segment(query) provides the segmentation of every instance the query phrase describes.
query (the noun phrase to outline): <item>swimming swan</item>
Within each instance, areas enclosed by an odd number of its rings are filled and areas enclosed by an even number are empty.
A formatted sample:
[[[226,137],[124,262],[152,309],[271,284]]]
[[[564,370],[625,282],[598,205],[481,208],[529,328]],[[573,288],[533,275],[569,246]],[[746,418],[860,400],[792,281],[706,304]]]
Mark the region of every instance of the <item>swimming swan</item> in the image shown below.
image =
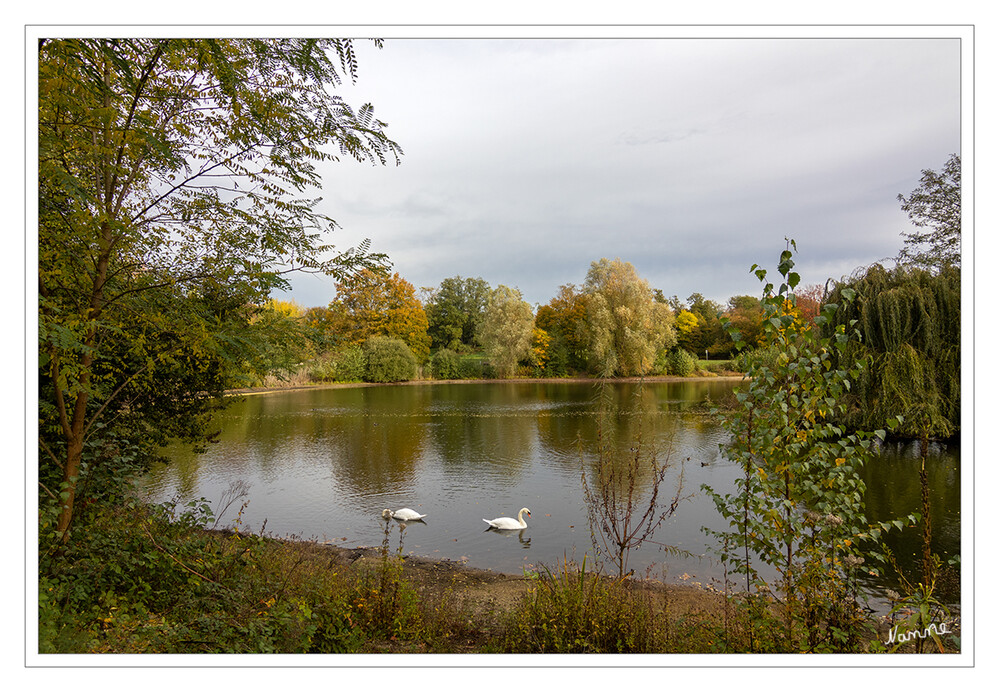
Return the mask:
[[[528,527],[522,516],[526,513],[529,517],[531,514],[530,510],[525,507],[519,511],[517,519],[506,517],[502,517],[491,520],[483,519],[490,527],[498,529],[522,529]]]
[[[420,520],[427,516],[426,514],[420,514],[409,508],[404,508],[394,511],[386,509],[382,512],[382,516],[385,520],[394,519],[401,521],[409,521]]]

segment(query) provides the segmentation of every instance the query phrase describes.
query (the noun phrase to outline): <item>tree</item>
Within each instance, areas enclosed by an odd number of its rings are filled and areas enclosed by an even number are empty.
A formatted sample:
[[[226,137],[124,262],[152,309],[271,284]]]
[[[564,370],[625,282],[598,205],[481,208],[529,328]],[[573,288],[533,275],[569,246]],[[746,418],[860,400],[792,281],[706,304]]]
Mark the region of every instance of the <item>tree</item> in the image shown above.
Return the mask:
[[[491,291],[477,337],[484,348],[490,361],[500,375],[504,377],[514,374],[518,361],[529,357],[533,335],[534,321],[533,312],[529,304],[523,300],[519,290],[502,285]]]
[[[755,346],[761,342],[763,327],[762,323],[763,315],[763,310],[760,300],[752,296],[735,296],[730,298],[728,310],[724,314],[727,318],[731,326],[738,330],[742,338],[746,343]]]
[[[699,329],[702,319],[697,315],[689,310],[683,309],[675,316],[675,325],[678,346],[693,352],[697,351],[697,344],[696,340],[699,333]]]
[[[465,278],[457,276],[443,280],[438,288],[430,292],[425,308],[428,320],[428,329],[433,347],[457,350],[463,345],[471,347],[474,343],[477,328],[482,318],[490,290],[489,284],[480,278]]]
[[[345,278],[337,284],[337,298],[329,308],[336,310],[335,305],[342,309],[342,321],[337,328],[348,343],[361,344],[370,337],[377,335],[399,338],[407,344],[420,364],[429,359],[430,342],[427,317],[422,304],[416,296],[415,287],[396,273],[390,276],[387,272],[365,269]]]
[[[803,319],[813,323],[821,311],[821,306],[825,303],[826,291],[825,286],[817,284],[812,284],[801,289],[797,292],[796,299],[796,305]]]
[[[961,272],[955,267],[945,267],[936,271],[902,266],[889,270],[876,263],[859,275],[838,283],[831,294],[830,300],[841,305],[827,329],[856,323],[864,335],[864,341],[851,345],[846,357],[867,358],[872,363],[857,383],[855,403],[843,418],[850,427],[883,427],[900,415],[903,420],[895,433],[915,439],[951,438],[959,433],[961,417],[961,332]],[[845,292],[856,294],[856,300],[847,304],[839,298]]]
[[[923,170],[919,185],[907,198],[900,194],[896,198],[902,203],[901,207],[916,227],[929,230],[902,234],[905,240],[905,245],[898,258],[900,263],[910,263],[916,266],[934,270],[949,266],[960,267],[961,255],[961,163],[959,155],[953,153],[941,171]]]
[[[560,286],[557,294],[547,305],[539,307],[536,317],[536,325],[550,334],[553,341],[552,348],[557,352],[564,350],[567,368],[582,371],[586,369],[588,343],[586,294],[579,291],[574,284]]]
[[[737,404],[721,421],[732,441],[722,452],[742,469],[734,493],[723,495],[703,485],[730,528],[724,531],[704,530],[720,539],[722,560],[745,578],[748,603],[758,605],[756,621],[764,622],[773,602],[779,604],[784,616],[786,650],[849,650],[857,645],[856,566],[864,561],[859,552],[861,540],[874,537],[864,513],[864,484],[859,471],[872,455],[873,433],[846,433],[837,422],[848,406],[852,382],[856,382],[865,364],[848,355],[849,345],[861,337],[854,324],[838,324],[826,335],[794,312],[794,290],[799,280],[790,248],[781,253],[778,268],[781,284],[776,294],[765,269],[752,268],[765,285],[762,301],[764,346],[772,346],[780,353],[773,364],[751,358],[746,385],[736,391]],[[765,563],[778,574],[776,585],[761,577],[753,563]],[[838,305],[825,305],[819,322],[825,324],[835,314]],[[852,301],[856,295],[849,288],[840,293],[845,303]],[[730,335],[740,347],[745,344],[734,328]]]
[[[357,64],[350,41],[301,39],[255,40],[87,39],[41,41],[38,48],[40,437],[43,477],[60,476],[60,488],[44,492],[58,499],[57,533],[67,541],[85,450],[99,432],[105,440],[113,424],[142,441],[158,422],[202,438],[211,396],[232,383],[261,344],[261,331],[250,329],[253,306],[263,304],[272,288],[288,286],[283,275],[292,270],[345,275],[357,267],[382,265],[385,257],[368,253],[368,244],[338,254],[321,237],[336,226],[305,193],[321,183],[316,164],[346,156],[375,164],[398,159],[402,150],[386,136],[368,103],[356,111],[329,90],[347,76],[356,79]],[[178,414],[172,423],[157,413],[153,400]],[[149,414],[146,424],[135,416],[138,410]]]
[[[706,351],[714,355],[728,355],[731,346],[719,318],[724,309],[722,305],[705,297],[699,293],[693,293],[688,297],[689,311],[695,314],[698,318],[698,327],[689,337],[693,349],[699,356]]]
[[[647,281],[639,277],[633,265],[619,260],[610,261],[605,258],[591,264],[584,288],[587,295],[589,350],[591,368],[603,376],[621,375],[626,376],[650,373],[659,350],[671,348],[677,343],[672,312],[667,304],[656,302]]]

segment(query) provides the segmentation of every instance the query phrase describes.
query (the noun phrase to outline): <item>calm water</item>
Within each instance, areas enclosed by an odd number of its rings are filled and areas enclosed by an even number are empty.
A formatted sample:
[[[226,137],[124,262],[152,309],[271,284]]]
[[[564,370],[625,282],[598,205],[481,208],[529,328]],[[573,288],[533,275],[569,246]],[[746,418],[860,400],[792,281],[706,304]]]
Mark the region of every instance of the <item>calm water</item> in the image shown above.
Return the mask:
[[[706,411],[705,400],[720,400],[730,393],[734,383],[710,380],[678,383],[613,384],[601,395],[596,385],[585,383],[448,384],[318,389],[251,396],[231,406],[219,419],[221,438],[203,455],[178,446],[168,450],[172,463],[151,469],[141,488],[151,501],[205,498],[217,506],[232,482],[246,482],[250,495],[230,506],[219,525],[229,526],[238,521],[242,530],[325,541],[345,546],[380,546],[384,537],[383,508],[410,507],[428,515],[424,523],[411,523],[403,533],[392,523],[392,547],[397,548],[401,537],[405,553],[467,561],[470,565],[513,574],[540,565],[593,554],[580,479],[581,469],[594,460],[598,434],[625,455],[638,441],[674,465],[661,496],[672,496],[683,469],[683,494],[689,496],[653,539],[691,552],[695,558],[668,557],[653,543],[631,552],[629,566],[638,573],[672,581],[718,585],[724,571],[711,559],[713,546],[700,527],[724,528],[712,504],[699,490],[702,482],[728,493],[739,470],[718,453],[727,436]],[[869,519],[890,519],[919,509],[918,459],[910,446],[889,446],[867,473]],[[929,475],[934,506],[934,550],[948,555],[960,551],[960,458],[956,448],[933,450]],[[481,519],[515,515],[524,505],[533,512],[524,531],[507,534],[488,531]],[[919,550],[919,532],[912,531],[894,539],[893,548],[905,566]],[[603,426],[597,426],[601,408],[612,413]]]

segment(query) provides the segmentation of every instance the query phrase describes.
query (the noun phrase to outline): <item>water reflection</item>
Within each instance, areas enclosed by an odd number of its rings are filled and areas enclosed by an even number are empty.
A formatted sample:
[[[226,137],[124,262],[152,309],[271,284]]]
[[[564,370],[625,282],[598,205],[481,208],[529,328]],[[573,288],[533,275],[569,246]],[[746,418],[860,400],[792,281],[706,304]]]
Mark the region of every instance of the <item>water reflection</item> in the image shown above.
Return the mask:
[[[526,529],[500,529],[493,527],[488,527],[484,532],[508,538],[513,536],[517,537],[518,541],[524,549],[530,548],[531,538],[525,536]]]
[[[703,482],[724,493],[733,491],[738,469],[718,453],[726,437],[704,403],[730,398],[733,382],[691,381],[679,383],[619,384],[603,388],[577,383],[454,384],[318,389],[253,396],[237,403],[221,416],[219,442],[202,455],[176,445],[167,451],[173,463],[154,467],[143,481],[143,490],[152,501],[205,497],[214,503],[236,479],[250,483],[249,501],[242,518],[251,531],[265,524],[269,532],[357,545],[378,545],[392,525],[381,518],[384,507],[410,507],[432,519],[410,527],[410,552],[470,562],[476,566],[516,573],[530,564],[553,564],[572,553],[579,559],[592,550],[580,479],[603,447],[625,458],[640,448],[674,464],[665,482],[670,497],[684,460],[685,494],[693,494],[642,549],[632,552],[630,561],[638,573],[671,580],[681,577],[705,584],[723,577],[702,527],[726,529],[711,501],[698,491]],[[864,470],[870,520],[887,520],[919,510],[919,459],[912,446],[894,445]],[[958,448],[935,447],[929,465],[934,550],[946,559],[960,550],[960,468]],[[529,529],[516,532],[518,541],[499,539],[482,531],[482,517],[497,516],[522,505],[535,509]],[[900,563],[912,567],[920,550],[918,529],[888,536]],[[667,559],[661,544],[689,552],[692,557]]]

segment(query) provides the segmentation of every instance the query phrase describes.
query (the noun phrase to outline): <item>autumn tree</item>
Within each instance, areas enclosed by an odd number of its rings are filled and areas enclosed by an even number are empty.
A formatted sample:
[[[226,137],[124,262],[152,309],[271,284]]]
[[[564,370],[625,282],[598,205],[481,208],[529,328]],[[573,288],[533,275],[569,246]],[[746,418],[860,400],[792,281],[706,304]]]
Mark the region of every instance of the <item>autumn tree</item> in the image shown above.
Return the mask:
[[[702,320],[694,313],[685,309],[681,309],[675,316],[675,328],[677,336],[677,345],[692,352],[697,352],[699,332],[699,327]]]
[[[618,259],[611,261],[605,258],[591,264],[584,287],[587,297],[589,352],[590,363],[593,371],[604,376],[620,375],[625,376],[641,375],[650,372],[660,350],[672,347],[677,343],[672,312],[667,304],[657,302],[647,281],[639,277],[633,265]]]
[[[299,39],[256,40],[146,39],[41,40],[38,46],[39,445],[41,490],[55,505],[54,534],[67,541],[81,476],[95,474],[111,460],[121,464],[125,445],[149,445],[169,434],[204,439],[208,415],[229,386],[254,365],[266,336],[252,317],[274,288],[286,287],[285,273],[304,270],[342,277],[358,267],[379,266],[385,258],[369,253],[367,245],[337,253],[325,237],[336,225],[318,209],[319,165],[345,156],[375,164],[399,160],[400,148],[386,137],[369,104],[355,110],[333,92],[344,78],[356,79],[358,65],[350,41]]]
[[[341,312],[342,320],[339,326],[339,332],[347,343],[361,344],[372,336],[383,336],[401,339],[411,350],[419,363],[424,363],[429,359],[430,341],[427,316],[412,284],[404,279],[397,273],[390,275],[386,272],[366,269],[344,279],[337,284],[337,297],[334,302]]]
[[[484,348],[491,364],[500,376],[507,377],[513,375],[519,361],[530,357],[534,326],[534,316],[530,304],[523,300],[519,290],[501,285],[491,291],[479,329],[477,338]]]
[[[538,308],[536,319],[537,326],[547,332],[552,340],[553,357],[564,353],[566,367],[573,370],[582,371],[586,369],[587,363],[588,341],[586,295],[573,284],[561,285],[558,292],[547,304]]]
[[[755,346],[761,343],[763,332],[763,308],[760,300],[753,296],[734,296],[729,299],[728,308],[724,315],[729,319],[729,324],[741,334],[743,341],[750,345]]]
[[[826,292],[826,287],[819,284],[812,284],[798,290],[796,297],[797,299],[797,308],[799,309],[802,319],[814,323],[821,311],[821,306],[825,304]]]
[[[933,270],[949,266],[960,267],[961,255],[961,161],[959,155],[953,153],[939,173],[932,170],[923,170],[919,185],[907,198],[900,193],[897,198],[914,226],[922,230],[902,234],[905,244],[899,256],[899,262]]]

